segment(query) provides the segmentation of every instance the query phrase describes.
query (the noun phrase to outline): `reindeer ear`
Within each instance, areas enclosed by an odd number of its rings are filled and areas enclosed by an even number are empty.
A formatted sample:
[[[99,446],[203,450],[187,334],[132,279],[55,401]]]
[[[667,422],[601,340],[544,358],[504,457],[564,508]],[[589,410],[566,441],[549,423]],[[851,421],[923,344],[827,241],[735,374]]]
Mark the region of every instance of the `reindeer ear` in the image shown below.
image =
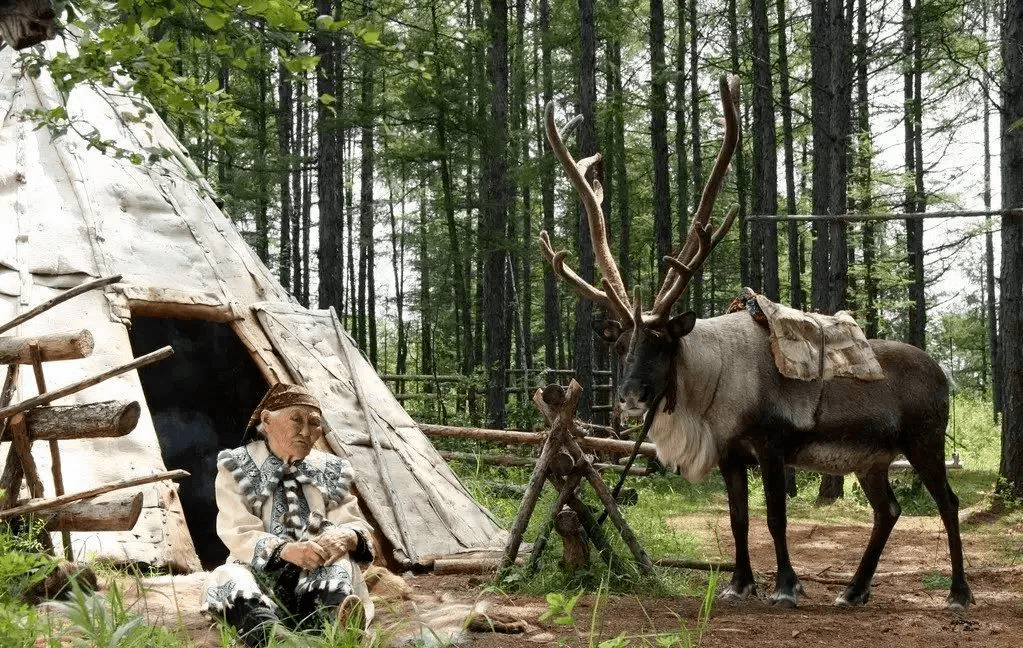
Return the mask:
[[[690,311],[669,320],[668,325],[668,330],[672,337],[676,338],[680,338],[688,334],[694,328],[697,317],[694,313]]]
[[[611,344],[615,344],[622,334],[623,328],[617,320],[612,318],[608,318],[603,320],[593,322],[592,327],[597,336],[606,342]]]

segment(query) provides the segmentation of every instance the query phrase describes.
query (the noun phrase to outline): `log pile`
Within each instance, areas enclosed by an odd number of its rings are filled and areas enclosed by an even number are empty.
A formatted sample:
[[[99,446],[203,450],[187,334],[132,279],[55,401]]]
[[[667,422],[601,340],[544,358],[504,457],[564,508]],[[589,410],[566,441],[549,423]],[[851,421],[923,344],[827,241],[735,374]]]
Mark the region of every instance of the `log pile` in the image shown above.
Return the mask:
[[[64,490],[59,444],[63,440],[125,436],[138,424],[141,408],[136,401],[108,401],[74,405],[50,406],[52,401],[75,393],[115,376],[169,357],[174,351],[167,347],[72,384],[54,389],[47,387],[43,369],[46,361],[83,359],[93,353],[94,341],[88,329],[42,335],[0,337],[0,365],[7,365],[6,377],[0,396],[0,442],[11,442],[0,478],[0,520],[34,513],[45,520],[45,530],[62,532],[66,558],[71,560],[69,531],[127,531],[134,528],[142,509],[142,494],[117,492],[146,483],[188,476],[186,471],[172,471],[115,482],[69,495]],[[0,335],[76,295],[120,281],[119,275],[86,283],[67,291],[0,326]],[[54,495],[47,498],[30,449],[35,441],[45,442],[50,450]],[[22,364],[32,367],[37,395],[12,404]],[[23,482],[27,485],[29,499],[18,501]]]

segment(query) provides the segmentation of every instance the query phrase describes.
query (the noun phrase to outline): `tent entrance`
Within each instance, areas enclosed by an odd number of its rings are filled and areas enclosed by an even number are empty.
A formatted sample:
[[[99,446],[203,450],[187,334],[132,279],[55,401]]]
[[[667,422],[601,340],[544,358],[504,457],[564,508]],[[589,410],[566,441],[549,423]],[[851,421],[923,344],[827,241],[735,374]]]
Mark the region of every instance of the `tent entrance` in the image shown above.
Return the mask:
[[[214,490],[217,454],[220,450],[239,446],[244,427],[252,411],[266,390],[267,382],[230,326],[204,320],[143,317],[134,316],[129,334],[134,354],[138,356],[170,344],[176,353],[167,360],[138,370],[141,383],[152,417],[164,462],[168,469],[186,469],[192,476],[179,481],[179,494],[187,525],[197,553],[204,568],[209,570],[225,561],[228,551],[217,535],[215,523],[217,511]]]

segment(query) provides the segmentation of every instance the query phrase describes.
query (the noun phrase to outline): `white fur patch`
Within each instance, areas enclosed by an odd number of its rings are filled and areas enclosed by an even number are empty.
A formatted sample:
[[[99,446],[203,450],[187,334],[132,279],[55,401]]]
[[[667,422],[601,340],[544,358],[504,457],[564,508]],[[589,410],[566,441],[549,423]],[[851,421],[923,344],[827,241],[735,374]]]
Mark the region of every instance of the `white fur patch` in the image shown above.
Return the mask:
[[[649,433],[650,439],[655,443],[658,461],[672,469],[678,468],[683,476],[691,482],[700,481],[718,462],[717,446],[709,423],[689,410],[684,403],[679,402],[673,413],[668,414],[663,411],[663,405],[652,423]]]

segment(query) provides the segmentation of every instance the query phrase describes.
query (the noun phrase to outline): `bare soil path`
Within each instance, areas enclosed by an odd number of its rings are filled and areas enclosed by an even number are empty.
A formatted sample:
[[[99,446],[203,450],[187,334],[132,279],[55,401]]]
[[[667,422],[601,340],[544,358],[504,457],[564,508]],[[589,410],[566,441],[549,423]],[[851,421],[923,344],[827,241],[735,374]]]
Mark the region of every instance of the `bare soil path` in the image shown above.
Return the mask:
[[[858,561],[869,534],[869,525],[789,522],[788,534],[793,562],[807,592],[796,610],[777,610],[764,601],[773,577],[774,549],[763,518],[751,520],[750,538],[753,567],[760,577],[760,598],[738,603],[715,603],[701,646],[743,647],[806,646],[948,648],[962,646],[1023,647],[1023,527],[989,526],[983,515],[975,514],[964,535],[969,580],[977,601],[963,617],[946,612],[948,559],[946,536],[938,518],[904,516],[897,525],[880,562],[869,605],[851,610],[831,606]],[[659,646],[657,637],[696,629],[699,601],[693,598],[629,596],[584,597],[573,612],[574,625],[562,626],[538,621],[547,604],[541,597],[481,593],[487,581],[481,577],[421,575],[409,578],[405,601],[380,607],[392,624],[386,632],[395,645],[415,633],[407,621],[419,614],[432,616],[449,630],[453,643],[478,648],[512,648],[541,645],[592,646],[625,633],[634,646]],[[142,581],[146,595],[133,605],[152,622],[185,629],[202,648],[220,645],[216,630],[196,612],[199,588],[194,576]],[[677,518],[671,522],[701,536],[705,546],[718,546],[722,557],[730,559],[732,548],[726,515]],[[460,632],[466,614],[472,610],[492,615],[497,623],[519,633]]]

